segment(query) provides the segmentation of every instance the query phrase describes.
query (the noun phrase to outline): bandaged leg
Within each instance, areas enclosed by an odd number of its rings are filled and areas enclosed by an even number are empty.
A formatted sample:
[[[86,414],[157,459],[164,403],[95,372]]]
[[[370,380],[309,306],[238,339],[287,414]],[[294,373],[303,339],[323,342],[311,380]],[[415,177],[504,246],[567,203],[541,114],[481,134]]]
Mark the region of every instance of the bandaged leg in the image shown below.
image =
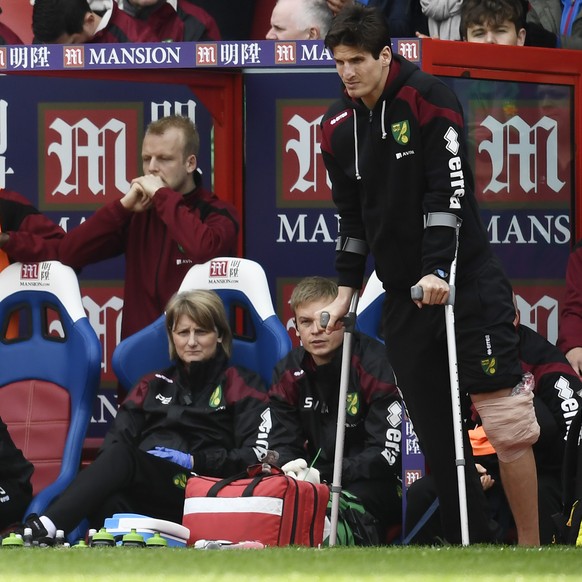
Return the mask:
[[[520,458],[539,438],[540,428],[536,418],[533,403],[533,392],[524,394],[481,400],[473,403],[480,416],[486,435],[494,448],[500,461],[509,463]]]
[[[502,484],[516,524],[519,545],[530,546],[539,546],[539,536],[537,475],[534,455],[531,445],[537,441],[540,429],[536,419],[532,401],[532,392],[519,395],[479,399],[474,397],[473,402],[481,417],[485,431],[498,456]]]

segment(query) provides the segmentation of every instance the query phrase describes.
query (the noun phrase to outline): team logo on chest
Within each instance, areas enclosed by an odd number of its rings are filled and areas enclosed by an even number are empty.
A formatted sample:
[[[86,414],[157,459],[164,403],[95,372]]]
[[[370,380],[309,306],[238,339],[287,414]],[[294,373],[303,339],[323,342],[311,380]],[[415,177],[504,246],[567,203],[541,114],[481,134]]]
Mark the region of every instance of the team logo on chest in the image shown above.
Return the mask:
[[[222,399],[222,389],[221,385],[218,385],[213,392],[210,397],[209,402],[209,406],[212,408],[217,408],[220,406]]]
[[[173,483],[177,488],[185,490],[188,478],[186,474],[182,473],[178,473],[180,474],[176,474],[173,478]]]
[[[410,140],[410,127],[408,121],[404,120],[391,125],[392,136],[397,143],[401,145],[407,145]]]
[[[355,416],[358,414],[360,405],[358,393],[348,393],[346,399],[346,412],[351,416]]]

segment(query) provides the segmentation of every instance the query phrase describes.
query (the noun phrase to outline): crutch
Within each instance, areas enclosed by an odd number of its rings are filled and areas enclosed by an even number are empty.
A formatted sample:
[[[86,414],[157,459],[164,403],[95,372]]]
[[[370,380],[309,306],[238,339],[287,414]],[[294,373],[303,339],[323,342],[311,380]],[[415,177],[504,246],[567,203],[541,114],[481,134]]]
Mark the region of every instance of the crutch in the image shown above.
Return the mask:
[[[454,303],[455,299],[455,282],[461,220],[454,215],[446,213],[437,213],[432,215],[433,221],[426,226],[451,226],[455,228],[455,249],[454,258],[451,265],[449,279],[449,298],[445,307],[445,320],[449,366],[455,453],[455,461],[457,469],[458,490],[461,532],[461,541],[463,546],[469,545],[467,499],[465,475],[465,462],[463,436],[462,415],[455,331]],[[412,300],[423,300],[423,289],[419,286],[412,286],[411,291]]]
[[[340,377],[340,388],[339,393],[334,462],[331,496],[332,503],[330,521],[329,547],[336,545],[339,511],[339,504],[341,489],[343,456],[345,432],[346,404],[351,358],[351,348],[356,319],[356,310],[359,297],[359,291],[355,290],[352,296],[348,314],[343,318],[344,328],[344,336]],[[322,311],[320,321],[321,327],[325,328],[329,322],[330,314]]]

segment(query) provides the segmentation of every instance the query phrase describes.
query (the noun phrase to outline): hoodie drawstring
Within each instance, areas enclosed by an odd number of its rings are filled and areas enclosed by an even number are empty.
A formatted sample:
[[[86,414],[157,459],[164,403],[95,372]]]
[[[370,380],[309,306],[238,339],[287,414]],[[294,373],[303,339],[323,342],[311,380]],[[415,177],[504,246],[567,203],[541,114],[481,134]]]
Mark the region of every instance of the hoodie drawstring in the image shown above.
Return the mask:
[[[359,171],[358,145],[357,128],[357,117],[356,112],[357,111],[353,110],[353,118],[354,138],[354,142],[355,150],[354,154],[355,172],[355,176],[357,180],[360,180],[361,178]]]
[[[356,111],[357,110],[353,109],[353,120],[354,142],[354,156],[355,172],[355,176],[357,180],[361,180],[361,176],[359,170],[359,159],[358,146],[357,123],[357,118]],[[383,100],[382,104],[381,117],[381,128],[382,134],[381,136],[384,141],[387,137],[387,134],[385,126],[385,120],[386,100]],[[370,111],[370,117],[372,114]]]

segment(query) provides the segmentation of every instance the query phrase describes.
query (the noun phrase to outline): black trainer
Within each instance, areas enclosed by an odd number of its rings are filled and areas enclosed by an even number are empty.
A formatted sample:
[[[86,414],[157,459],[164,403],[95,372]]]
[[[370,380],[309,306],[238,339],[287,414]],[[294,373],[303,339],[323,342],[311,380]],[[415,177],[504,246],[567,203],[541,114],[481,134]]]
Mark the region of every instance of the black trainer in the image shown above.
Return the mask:
[[[48,535],[48,532],[40,520],[38,514],[31,514],[26,517],[24,522],[16,526],[9,532],[5,532],[6,536],[12,533],[20,534],[22,537],[25,545],[38,546],[54,546],[54,538]],[[31,535],[25,535],[25,530],[30,529]]]

